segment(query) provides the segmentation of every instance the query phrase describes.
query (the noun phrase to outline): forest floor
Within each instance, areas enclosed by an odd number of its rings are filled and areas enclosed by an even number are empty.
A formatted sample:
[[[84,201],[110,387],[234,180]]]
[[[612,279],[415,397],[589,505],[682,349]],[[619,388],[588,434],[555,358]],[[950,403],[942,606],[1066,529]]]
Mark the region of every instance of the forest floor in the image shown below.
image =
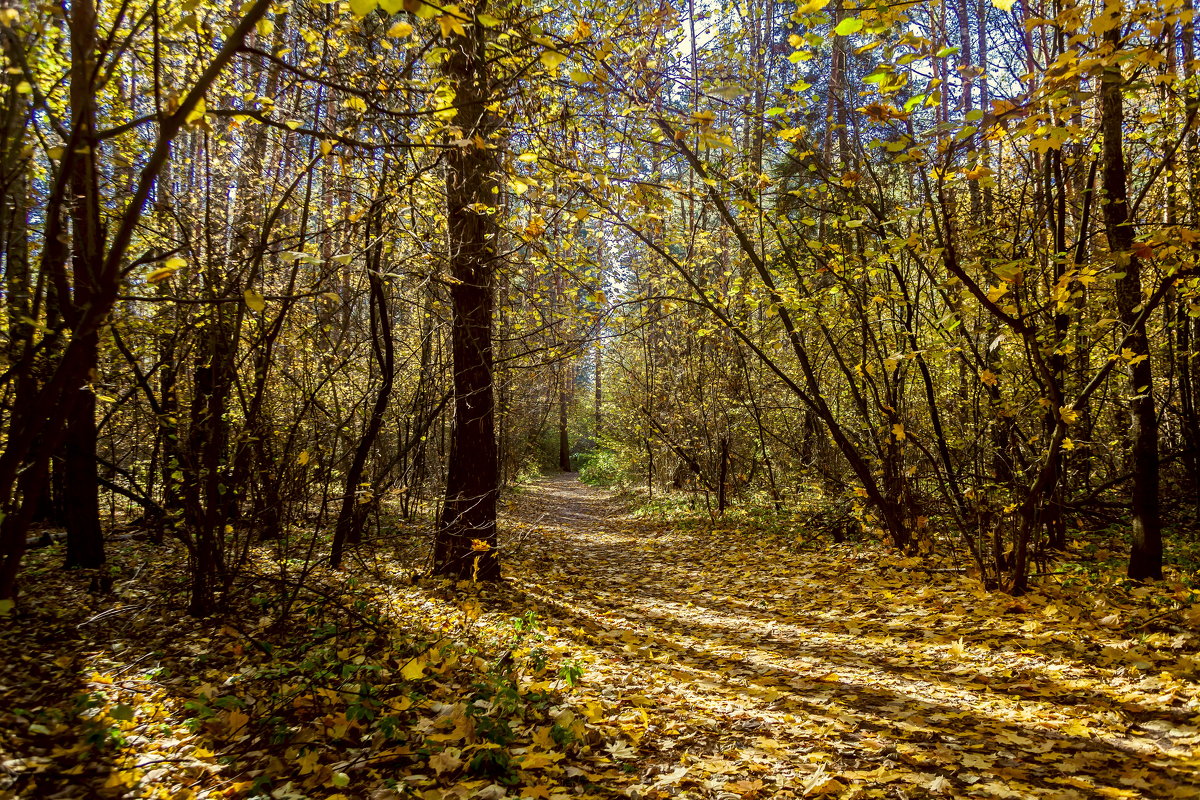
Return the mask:
[[[506,580],[491,586],[413,578],[410,571],[420,540],[363,547],[351,569],[336,574],[299,559],[261,559],[259,574],[220,620],[182,617],[179,550],[139,542],[115,547],[110,556],[113,591],[89,594],[79,574],[59,571],[56,547],[31,554],[21,608],[0,624],[0,798],[223,798],[423,800],[611,798],[745,800],[773,798],[1192,798],[1200,795],[1200,594],[1177,580],[1139,587],[1104,569],[1048,576],[1022,598],[986,592],[971,577],[861,544],[814,549],[784,527],[754,528],[741,519],[664,519],[632,511],[617,495],[561,474],[524,486],[507,499],[502,543]]]
[[[631,515],[607,492],[585,487],[566,474],[542,480],[518,506],[518,518],[539,531],[509,569],[527,604],[560,632],[564,648],[580,654],[584,696],[592,695],[631,743],[629,793],[725,798],[827,796],[908,798],[934,796],[995,798],[1200,797],[1200,606],[1171,604],[1170,597],[1194,602],[1197,596],[1181,586],[1142,587],[1102,577],[1070,588],[1048,581],[1021,599],[983,591],[977,581],[959,574],[922,571],[921,562],[848,549],[804,550],[755,531],[657,524]]]

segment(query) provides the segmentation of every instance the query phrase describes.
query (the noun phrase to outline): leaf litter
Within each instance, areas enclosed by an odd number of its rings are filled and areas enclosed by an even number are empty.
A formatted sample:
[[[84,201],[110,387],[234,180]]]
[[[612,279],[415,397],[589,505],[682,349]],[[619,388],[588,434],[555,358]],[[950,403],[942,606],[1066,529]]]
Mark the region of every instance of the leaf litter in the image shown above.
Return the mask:
[[[121,552],[129,576],[108,595],[91,595],[39,553],[20,613],[4,619],[0,642],[8,655],[0,667],[0,798],[350,798],[448,800],[519,798],[920,798],[1179,798],[1200,796],[1200,606],[1195,593],[1178,582],[1141,586],[1101,574],[1070,585],[1048,580],[1020,599],[985,591],[969,576],[859,545],[811,550],[784,536],[735,522],[701,526],[636,517],[612,494],[558,475],[538,481],[513,497],[504,525],[506,581],[494,587],[410,579],[403,560],[375,551],[347,573],[314,572],[306,585],[282,593],[264,567],[258,588],[220,621],[180,618],[177,573],[161,550],[133,544]]]

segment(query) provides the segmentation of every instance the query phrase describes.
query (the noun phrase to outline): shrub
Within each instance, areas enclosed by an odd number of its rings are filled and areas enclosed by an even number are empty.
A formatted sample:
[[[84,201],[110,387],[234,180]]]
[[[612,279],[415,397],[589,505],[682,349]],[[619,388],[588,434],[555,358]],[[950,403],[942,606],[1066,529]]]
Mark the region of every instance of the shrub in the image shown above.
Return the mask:
[[[617,455],[614,451],[606,449],[600,449],[578,455],[579,471],[580,480],[590,485],[605,487],[613,486],[621,483],[623,475]]]

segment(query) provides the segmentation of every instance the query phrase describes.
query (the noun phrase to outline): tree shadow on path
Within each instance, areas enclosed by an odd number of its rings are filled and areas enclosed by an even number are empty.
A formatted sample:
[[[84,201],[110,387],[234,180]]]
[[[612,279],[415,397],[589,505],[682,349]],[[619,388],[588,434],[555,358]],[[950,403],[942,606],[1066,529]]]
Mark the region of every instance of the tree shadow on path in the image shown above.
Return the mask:
[[[745,543],[632,519],[609,494],[559,476],[542,482],[517,504],[515,519],[534,521],[538,535],[512,567],[516,603],[535,607],[571,651],[587,655],[586,681],[608,687],[618,709],[652,709],[653,732],[640,743],[645,760],[671,764],[721,756],[738,764],[726,777],[763,779],[761,792],[802,793],[803,782],[820,769],[866,796],[1059,797],[1200,797],[1197,750],[1169,734],[1195,713],[1194,698],[1146,693],[1127,700],[1079,655],[1030,649],[1043,641],[1017,635],[995,647],[951,645],[912,618],[846,614],[845,599],[871,591],[861,575],[812,554],[798,557],[731,550]],[[914,607],[903,586],[890,587],[897,607]],[[771,573],[766,579],[738,581],[739,571]]]

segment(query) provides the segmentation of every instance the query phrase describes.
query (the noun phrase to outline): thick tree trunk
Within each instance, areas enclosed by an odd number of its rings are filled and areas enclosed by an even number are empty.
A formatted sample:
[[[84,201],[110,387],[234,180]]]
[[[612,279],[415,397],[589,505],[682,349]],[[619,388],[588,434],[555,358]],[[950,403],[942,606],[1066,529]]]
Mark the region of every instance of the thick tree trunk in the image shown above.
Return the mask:
[[[24,140],[28,126],[29,104],[26,95],[16,90],[24,76],[9,73],[2,111],[3,138],[0,142],[0,169],[5,176],[12,176],[3,183],[3,193],[0,197],[0,259],[4,272],[4,300],[7,319],[6,346],[9,362],[16,363],[26,349],[32,330],[29,320],[32,308],[28,239],[29,226],[27,200],[30,160],[23,155]],[[8,37],[0,37],[0,46],[5,53],[14,46]]]
[[[71,298],[60,298],[68,320],[75,326],[82,311],[102,289],[100,284],[103,267],[105,234],[101,227],[97,143],[95,139],[96,11],[92,0],[82,0],[72,4],[71,32],[72,60],[70,92],[73,118],[82,144],[72,162],[69,178],[72,201],[70,205],[74,292]],[[103,538],[99,517],[98,477],[95,450],[96,444],[95,397],[90,380],[83,385],[66,387],[80,392],[67,417],[67,428],[61,455],[64,479],[64,503],[67,538],[66,567],[97,567],[105,561]],[[92,380],[98,367],[99,331],[93,329],[82,335],[79,346]]]
[[[1118,316],[1129,335],[1127,348],[1132,352],[1130,371],[1130,436],[1132,467],[1132,543],[1128,571],[1129,577],[1137,579],[1162,578],[1162,546],[1158,499],[1159,481],[1158,439],[1153,391],[1153,377],[1145,325],[1140,313],[1143,300],[1140,259],[1133,252],[1135,230],[1128,206],[1126,166],[1123,151],[1123,77],[1117,64],[1106,67],[1101,79],[1100,92],[1104,163],[1102,178],[1105,195],[1104,216],[1109,247],[1125,273],[1115,281]],[[1119,48],[1119,30],[1115,28],[1104,35],[1114,52]]]
[[[449,52],[443,68],[455,89],[458,111],[454,122],[467,144],[446,150],[445,163],[449,259],[451,286],[455,419],[448,464],[445,500],[434,546],[434,574],[477,580],[499,580],[500,566],[496,550],[496,505],[498,493],[498,465],[494,423],[492,327],[497,231],[493,216],[480,209],[497,203],[494,153],[486,148],[496,123],[484,106],[491,100],[483,25],[473,23],[466,36],[445,39]]]
[[[62,452],[65,490],[64,511],[67,534],[65,565],[69,568],[95,568],[105,563],[104,541],[99,516],[99,486],[96,457],[97,430],[95,420],[96,398],[90,388],[85,388],[71,413]]]

